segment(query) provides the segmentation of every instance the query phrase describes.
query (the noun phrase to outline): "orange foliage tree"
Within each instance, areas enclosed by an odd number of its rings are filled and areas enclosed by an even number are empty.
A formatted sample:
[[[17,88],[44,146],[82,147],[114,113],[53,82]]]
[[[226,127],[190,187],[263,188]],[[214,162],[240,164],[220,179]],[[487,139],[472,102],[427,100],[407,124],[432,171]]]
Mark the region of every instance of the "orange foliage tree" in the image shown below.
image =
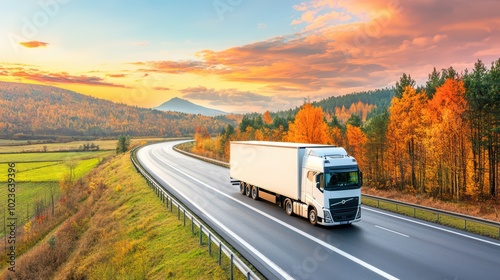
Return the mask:
[[[433,183],[433,189],[438,192],[440,196],[444,195],[453,197],[458,201],[461,195],[465,194],[467,182],[467,159],[471,153],[468,125],[466,118],[467,103],[465,99],[465,90],[463,81],[454,79],[447,79],[444,84],[436,89],[436,93],[430,101],[426,111],[429,121],[429,125],[427,128],[427,148],[429,156],[428,161],[430,165],[429,172],[432,176],[430,181]],[[469,186],[473,186],[472,181]],[[469,190],[470,194],[474,190]]]
[[[365,150],[365,146],[367,141],[367,137],[363,132],[360,127],[354,126],[347,123],[346,130],[346,136],[348,145],[345,147],[348,151],[357,161],[360,169],[364,169],[366,165],[365,156],[366,158]]]
[[[273,117],[272,119],[271,115],[269,111],[266,111],[263,115],[263,122],[267,125],[271,125],[273,122]]]
[[[398,186],[401,191],[406,185],[410,185],[415,189],[419,188],[422,192],[423,183],[422,180],[417,180],[417,172],[424,175],[425,163],[423,159],[424,154],[422,141],[423,137],[423,128],[425,128],[425,124],[422,117],[423,110],[427,104],[427,98],[425,93],[418,93],[414,88],[407,86],[400,99],[395,96],[389,109],[390,114],[387,135],[387,139],[389,143],[389,171],[391,178]]]
[[[328,133],[329,129],[327,124],[324,119],[324,115],[321,108],[312,106],[310,103],[305,103],[297,114],[294,122],[289,124],[289,130],[285,137],[285,141],[291,142],[308,143],[327,143],[329,138]]]

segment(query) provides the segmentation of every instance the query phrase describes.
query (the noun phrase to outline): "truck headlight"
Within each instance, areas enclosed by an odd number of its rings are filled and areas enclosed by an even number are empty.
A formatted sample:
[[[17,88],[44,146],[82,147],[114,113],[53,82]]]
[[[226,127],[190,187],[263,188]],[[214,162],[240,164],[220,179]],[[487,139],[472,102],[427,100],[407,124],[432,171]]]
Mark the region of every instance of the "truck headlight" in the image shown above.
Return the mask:
[[[360,219],[361,217],[361,207],[358,207],[358,212],[356,216],[356,219]]]
[[[332,223],[333,221],[331,214],[329,210],[324,209],[323,211],[324,213],[324,217],[325,223]]]

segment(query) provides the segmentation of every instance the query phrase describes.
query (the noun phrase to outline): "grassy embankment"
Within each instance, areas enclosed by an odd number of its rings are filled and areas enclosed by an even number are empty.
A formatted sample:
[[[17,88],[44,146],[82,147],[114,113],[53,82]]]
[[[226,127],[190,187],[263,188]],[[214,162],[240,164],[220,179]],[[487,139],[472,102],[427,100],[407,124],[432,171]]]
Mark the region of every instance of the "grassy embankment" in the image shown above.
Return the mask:
[[[25,227],[20,228],[18,240],[22,243],[24,238],[31,240],[32,245],[21,245],[17,251],[15,274],[7,269],[5,258],[6,254],[1,254],[2,261],[0,279],[9,278],[26,279],[35,277],[40,279],[63,278],[110,279],[152,279],[175,278],[203,279],[210,278],[228,278],[228,272],[217,265],[217,260],[209,255],[205,248],[199,246],[197,233],[193,236],[189,227],[185,227],[177,219],[177,215],[168,210],[149,188],[144,180],[135,170],[127,154],[114,157],[101,163],[86,176],[73,185],[69,193],[62,195],[62,200],[55,207],[56,213],[63,213],[59,219],[50,217],[39,226],[33,221],[31,231],[27,233]],[[46,192],[46,188],[55,186],[47,182],[18,183],[16,194],[21,200]],[[27,176],[35,167],[40,172],[44,168],[51,168],[54,172],[61,168],[53,168],[51,164],[33,163],[29,167],[19,161],[19,176]],[[84,158],[74,170],[87,165]],[[44,153],[42,160],[57,160]],[[53,225],[48,229],[42,227],[50,223]],[[38,173],[37,178],[44,178]],[[57,191],[61,192],[56,184]]]

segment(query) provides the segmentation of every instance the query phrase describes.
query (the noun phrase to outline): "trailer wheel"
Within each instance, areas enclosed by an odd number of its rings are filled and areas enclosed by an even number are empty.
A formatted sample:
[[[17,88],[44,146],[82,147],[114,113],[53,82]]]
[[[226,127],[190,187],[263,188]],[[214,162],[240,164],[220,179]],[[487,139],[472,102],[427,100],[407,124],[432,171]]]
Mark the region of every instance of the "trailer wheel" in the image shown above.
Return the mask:
[[[247,183],[241,182],[240,183],[240,193],[244,195],[245,195],[245,184]]]
[[[284,202],[284,207],[287,215],[292,216],[293,214],[293,204],[291,200],[292,199],[286,198]]]
[[[247,197],[251,197],[251,192],[252,186],[250,184],[246,184],[245,192]]]
[[[312,206],[309,210],[308,217],[309,221],[312,225],[316,225],[318,220],[317,213],[316,209],[313,207]]]
[[[259,191],[258,187],[254,186],[252,186],[251,191],[251,195],[252,199],[257,200],[258,200],[259,196]]]

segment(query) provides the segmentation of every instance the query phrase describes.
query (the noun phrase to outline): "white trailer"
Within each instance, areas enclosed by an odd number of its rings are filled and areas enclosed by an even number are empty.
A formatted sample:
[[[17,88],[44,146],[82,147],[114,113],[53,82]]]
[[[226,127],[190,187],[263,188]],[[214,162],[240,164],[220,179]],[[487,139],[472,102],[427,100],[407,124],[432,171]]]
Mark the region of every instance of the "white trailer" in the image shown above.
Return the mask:
[[[312,224],[332,225],[347,224],[359,221],[361,217],[360,198],[360,189],[362,182],[362,176],[355,159],[349,156],[343,148],[327,145],[261,141],[231,141],[230,146],[230,174],[233,184],[240,185],[240,192],[254,199],[264,199],[283,207],[288,215],[295,214],[309,219]]]

